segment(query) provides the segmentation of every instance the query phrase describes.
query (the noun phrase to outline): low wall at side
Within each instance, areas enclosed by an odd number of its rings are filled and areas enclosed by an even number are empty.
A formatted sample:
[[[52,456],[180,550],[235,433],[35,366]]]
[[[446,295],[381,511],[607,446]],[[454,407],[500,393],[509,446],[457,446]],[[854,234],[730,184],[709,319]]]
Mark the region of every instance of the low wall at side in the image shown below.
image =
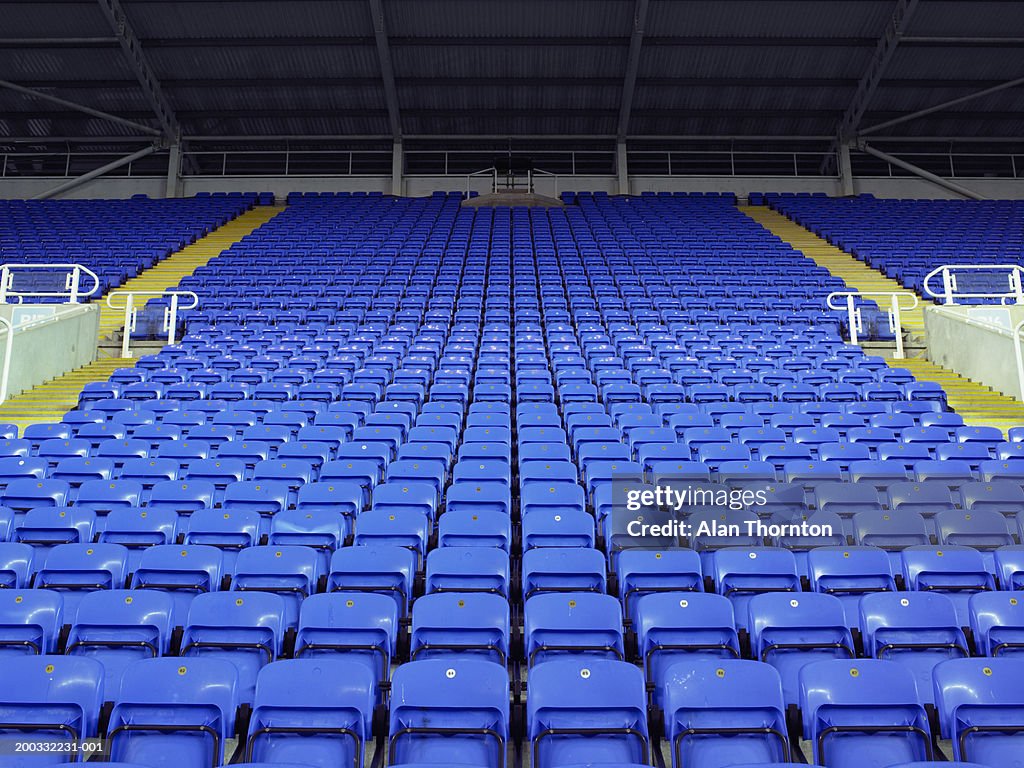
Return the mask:
[[[33,387],[92,362],[95,358],[99,332],[99,306],[95,304],[61,305],[9,305],[0,305],[0,316],[13,323],[14,331],[8,386],[8,397],[12,397]],[[0,366],[6,357],[7,328],[0,325]]]
[[[1013,327],[1024,319],[1024,306],[943,306],[926,306],[925,313],[926,342],[930,360],[974,381],[990,387],[1008,396],[1019,398],[1021,389],[1014,350]]]

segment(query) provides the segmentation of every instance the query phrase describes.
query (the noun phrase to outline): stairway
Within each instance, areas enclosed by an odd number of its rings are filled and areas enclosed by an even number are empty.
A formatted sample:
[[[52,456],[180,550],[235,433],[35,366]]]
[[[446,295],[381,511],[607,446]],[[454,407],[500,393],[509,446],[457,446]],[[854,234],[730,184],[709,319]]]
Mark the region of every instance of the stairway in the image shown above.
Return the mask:
[[[891,367],[909,369],[918,380],[938,383],[946,391],[949,406],[970,425],[991,425],[1006,431],[1010,427],[1024,425],[1024,404],[920,357],[887,360]],[[742,212],[847,283],[853,289],[864,291],[907,291],[900,284],[877,271],[775,211],[763,206],[739,206]],[[924,336],[924,314],[922,305],[917,309],[901,313],[902,325],[910,334],[922,340]]]
[[[20,432],[27,425],[42,422],[59,422],[66,411],[76,407],[80,392],[87,383],[106,380],[115,369],[134,366],[134,359],[104,356],[103,342],[123,328],[124,310],[111,310],[103,301],[101,305],[99,340],[101,357],[94,362],[58,377],[11,398],[0,407],[0,423],[16,423]],[[285,206],[257,206],[178,252],[171,255],[115,290],[163,290],[175,286],[180,280],[271,219],[283,210]]]
[[[777,212],[765,206],[739,206],[740,210],[763,227],[789,244],[819,265],[825,267],[834,275],[843,279],[852,290],[868,292],[883,292],[908,291],[901,284],[869,266]],[[904,329],[914,336],[924,338],[924,319],[923,305],[916,309],[901,312],[901,322]],[[883,310],[887,309],[886,297],[876,297],[876,301]]]
[[[936,382],[946,391],[949,406],[970,425],[990,425],[1005,431],[1012,427],[1024,425],[1024,403],[964,377],[950,370],[922,358],[909,358],[902,360],[891,360],[890,365],[909,369],[918,380]]]
[[[42,422],[59,422],[67,411],[76,407],[80,392],[87,383],[106,380],[115,369],[134,366],[134,359],[105,358],[86,365],[49,381],[10,399],[0,407],[0,423],[13,423],[18,425],[20,434],[27,425]]]
[[[199,267],[206,265],[210,260],[281,212],[285,206],[257,206],[181,250],[172,254],[150,269],[144,271],[114,290],[123,291],[158,291],[173,288],[182,278],[191,274]],[[124,309],[112,310],[102,300],[99,336],[102,341],[123,328]],[[124,301],[123,297],[116,300],[122,306]]]

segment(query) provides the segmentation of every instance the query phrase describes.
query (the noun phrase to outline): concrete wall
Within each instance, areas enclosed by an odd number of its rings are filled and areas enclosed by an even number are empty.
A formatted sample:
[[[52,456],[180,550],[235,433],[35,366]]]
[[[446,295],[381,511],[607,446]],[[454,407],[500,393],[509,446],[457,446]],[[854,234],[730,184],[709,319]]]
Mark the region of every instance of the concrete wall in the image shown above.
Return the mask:
[[[1010,329],[1024,319],[1024,306],[995,307],[991,306],[927,306],[925,310],[926,342],[930,360],[976,382],[983,384],[1011,397],[1021,398],[1013,341]]]
[[[16,305],[0,305],[0,315],[11,321],[15,326],[8,391],[10,397],[91,362],[95,359],[99,330],[99,306],[95,304],[57,305],[28,306],[23,309]],[[6,328],[0,327],[0,366],[6,354]]]
[[[629,189],[634,195],[646,191],[714,191],[733,192],[743,197],[750,192],[823,192],[830,195],[838,194],[838,180],[827,177],[701,177],[631,176]],[[200,191],[272,191],[281,199],[292,191],[371,191],[390,192],[391,180],[386,176],[359,177],[186,177],[182,183],[183,195],[190,196]],[[62,196],[68,198],[125,198],[135,194],[146,194],[152,197],[163,197],[165,180],[161,178],[131,178],[117,177],[97,179]],[[957,198],[955,194],[918,178],[857,178],[854,191],[889,198]],[[465,190],[467,181],[465,176],[407,176],[403,181],[404,194],[410,196],[426,196],[437,190]],[[1024,179],[957,179],[965,186],[992,198],[1024,199]],[[64,179],[7,179],[0,179],[0,198],[28,198],[54,187]],[[617,187],[614,176],[566,176],[557,178],[557,191],[572,190],[605,191],[613,195]],[[548,177],[539,177],[536,187],[541,194],[552,194],[556,182]],[[470,189],[481,192],[490,190],[490,180],[487,176],[471,179]]]

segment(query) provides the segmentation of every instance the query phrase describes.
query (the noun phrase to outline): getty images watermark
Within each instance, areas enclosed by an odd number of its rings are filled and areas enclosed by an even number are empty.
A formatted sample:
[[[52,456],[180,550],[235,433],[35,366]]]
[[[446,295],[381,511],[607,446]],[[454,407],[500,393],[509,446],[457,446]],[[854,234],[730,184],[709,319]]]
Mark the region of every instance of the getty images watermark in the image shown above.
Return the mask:
[[[617,545],[621,547],[682,544],[682,540],[728,538],[776,539],[786,537],[830,538],[837,534],[832,525],[809,522],[798,515],[788,519],[769,516],[766,506],[769,502],[767,488],[741,488],[660,477],[656,484],[646,483],[640,478],[624,476],[613,481],[612,527]]]

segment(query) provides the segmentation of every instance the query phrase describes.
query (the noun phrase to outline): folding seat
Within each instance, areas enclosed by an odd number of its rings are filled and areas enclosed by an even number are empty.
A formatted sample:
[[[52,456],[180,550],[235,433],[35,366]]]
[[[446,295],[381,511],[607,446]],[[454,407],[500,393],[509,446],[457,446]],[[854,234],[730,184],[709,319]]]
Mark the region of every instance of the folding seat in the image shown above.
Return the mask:
[[[803,737],[813,742],[813,756],[817,763],[837,768],[869,767],[882,768],[916,760],[932,759],[931,735],[925,710],[919,699],[912,674],[895,662],[868,659],[820,661],[807,665],[800,672],[800,707],[803,717]]]
[[[390,677],[391,660],[396,652],[399,620],[395,601],[382,594],[337,592],[333,593],[312,595],[301,603],[295,646],[294,657],[313,659],[341,658],[361,664],[370,672],[374,687],[383,690]]]
[[[377,593],[387,596],[395,602],[400,617],[407,617],[409,604],[412,598],[413,580],[417,570],[416,554],[403,547],[376,544],[363,546],[343,547],[336,551],[331,560],[326,588],[331,592],[346,592]]]
[[[847,626],[859,627],[859,603],[862,596],[882,592],[895,592],[897,588],[890,559],[884,550],[874,547],[856,547],[826,546],[811,550],[807,555],[809,584],[811,591],[835,596],[843,603]]]
[[[428,482],[418,481],[414,482],[385,482],[373,488],[371,510],[382,513],[415,511],[422,515],[427,522],[432,521],[437,511],[438,501],[434,486]]]
[[[974,593],[995,590],[994,576],[987,569],[982,554],[976,550],[966,546],[912,546],[903,550],[902,555],[904,579],[908,590],[944,594],[953,601],[959,626],[969,626],[969,598]]]
[[[37,458],[10,457],[0,459],[0,485],[6,485],[17,480],[28,479],[43,479],[48,475],[49,467],[45,459]]]
[[[220,450],[224,444],[234,440],[237,434],[235,429],[231,426],[225,424],[207,423],[207,424],[191,428],[188,430],[186,438],[190,441],[203,441],[209,443],[212,452],[216,452]]]
[[[664,728],[672,749],[672,767],[695,766],[706,768],[736,765],[736,761],[754,761],[756,765],[788,760],[790,756],[785,707],[779,674],[770,666],[753,661],[729,659],[725,660],[696,659],[669,669],[664,686]]]
[[[61,592],[64,599],[64,610],[67,617],[73,617],[81,600],[86,593],[101,590],[119,589],[124,587],[128,573],[127,568],[128,553],[125,548],[115,544],[70,543],[57,545],[46,555],[44,566],[36,572],[32,587],[39,589],[48,589]]]
[[[39,446],[44,442],[51,439],[68,440],[72,438],[72,431],[69,425],[58,423],[34,423],[26,426],[22,432],[22,438],[28,440],[32,443],[34,450],[38,450]]]
[[[212,482],[204,481],[180,480],[166,480],[154,484],[151,491],[147,507],[151,509],[171,509],[178,512],[179,516],[186,517],[199,509],[213,507],[216,488]]]
[[[239,703],[237,673],[230,662],[220,659],[202,659],[158,658],[139,661],[125,668],[119,692],[115,695],[106,736],[112,760],[151,766],[192,765],[215,765],[227,758],[224,753],[225,742],[235,734],[235,714]]]
[[[522,546],[524,551],[536,547],[594,547],[596,537],[593,517],[589,513],[576,509],[549,510],[545,508],[532,508],[524,515],[522,522]]]
[[[259,513],[264,520],[261,526],[266,529],[270,518],[287,508],[289,500],[289,489],[286,482],[271,480],[253,480],[232,483],[226,487],[221,505],[225,510],[236,511],[251,511]]]
[[[745,509],[735,510],[712,506],[695,506],[693,511],[686,520],[689,527],[689,543],[692,548],[702,553],[702,564],[709,565],[711,553],[718,549],[733,547],[758,546],[763,543],[763,538],[756,531],[747,528],[759,523],[759,517],[754,511]]]
[[[834,462],[820,461],[799,461],[787,461],[783,467],[784,478],[787,483],[803,485],[807,490],[813,490],[818,484],[823,483],[837,482],[842,480],[842,468]]]
[[[745,628],[748,616],[747,603],[755,595],[767,592],[798,592],[801,588],[794,555],[787,550],[765,547],[745,547],[739,546],[716,550],[712,555],[710,568],[705,572],[713,578],[716,592],[728,598],[733,603],[738,628]]]
[[[994,552],[995,570],[1002,589],[1007,590],[1021,590],[1024,586],[1024,545],[1002,546]]]
[[[780,472],[784,471],[786,465],[791,462],[810,462],[814,460],[809,446],[789,442],[763,444],[758,447],[758,459],[770,463]]]
[[[348,519],[337,509],[283,509],[271,519],[268,543],[272,545],[288,544],[309,547],[317,551],[320,557],[320,573],[326,573],[332,553],[344,544],[349,533]]]
[[[648,764],[649,750],[645,687],[642,672],[630,663],[609,659],[564,658],[537,665],[530,673],[530,693],[527,699],[526,735],[531,744],[531,767],[552,768],[574,764]]]
[[[110,510],[106,517],[102,531],[97,534],[97,542],[123,545],[128,551],[128,569],[130,573],[136,570],[143,550],[151,546],[173,543],[177,537],[178,515],[172,510],[152,510],[135,507],[118,507]]]
[[[968,643],[952,602],[945,595],[926,593],[882,593],[865,595],[860,603],[860,621],[865,653],[868,657],[898,662],[914,675],[920,702],[927,704],[933,703],[932,674],[935,665],[946,660],[970,656]]]
[[[271,593],[282,596],[285,605],[284,620],[286,628],[296,626],[302,600],[318,591],[320,575],[319,561],[316,551],[307,546],[259,546],[244,548],[238,552],[231,578],[231,591]]]
[[[933,461],[916,462],[913,466],[913,477],[920,482],[930,480],[943,482],[949,487],[954,489],[975,480],[975,475],[969,463],[950,459],[938,459]]]
[[[487,592],[509,597],[510,565],[508,553],[501,549],[490,547],[443,547],[433,550],[426,556],[425,579],[425,589],[427,593],[446,592]]]
[[[992,453],[988,444],[977,442],[967,442],[963,443],[949,443],[941,445],[936,449],[935,458],[941,461],[955,461],[965,463],[971,467],[972,471],[976,471],[982,463],[992,458]]]
[[[29,586],[32,575],[36,569],[37,560],[32,546],[15,542],[0,542],[0,588],[13,589],[21,589]]]
[[[125,459],[117,473],[118,479],[140,483],[145,492],[149,492],[159,482],[169,482],[175,480],[178,475],[178,465],[176,461],[169,459],[152,459],[144,458]]]
[[[349,764],[361,768],[365,745],[372,737],[375,686],[371,673],[354,660],[342,658],[312,660],[300,659],[277,662],[262,669],[257,679],[244,756],[246,760],[275,765],[301,760],[304,765],[321,767]]]
[[[929,545],[931,540],[924,517],[912,511],[891,512],[887,511],[865,511],[854,514],[851,524],[851,535],[857,545],[878,547],[891,553],[895,564],[900,563],[898,553],[904,548],[916,545]]]
[[[39,444],[37,454],[39,458],[47,460],[52,468],[62,459],[71,458],[88,458],[91,446],[87,440],[70,438],[72,439],[55,439],[45,440]]]
[[[352,443],[346,443],[339,448],[336,460],[325,465],[321,472],[321,477],[328,467],[344,462],[366,460],[374,462],[377,468],[377,476],[382,477],[387,465],[393,458],[391,446],[383,442],[375,442],[361,441]]]
[[[96,516],[91,510],[72,507],[41,507],[28,510],[16,526],[11,535],[11,541],[32,545],[36,550],[37,556],[44,556],[56,545],[70,543],[92,543],[96,527]]]
[[[476,658],[491,661],[505,666],[509,653],[511,632],[508,600],[498,595],[466,593],[432,593],[419,598],[413,605],[410,660]]]
[[[411,507],[406,508],[392,507],[390,508],[375,508],[360,514],[355,523],[354,543],[358,545],[384,544],[404,547],[414,551],[421,559],[425,554],[430,533],[430,518],[423,514],[422,510]]]
[[[524,612],[524,635],[526,660],[529,667],[569,654],[596,659],[608,658],[623,660],[624,650],[621,609],[617,600],[609,595],[582,592],[562,594],[538,594],[526,601]]]
[[[981,443],[992,448],[1003,442],[1004,438],[1002,432],[999,428],[990,426],[965,426],[957,427],[954,431],[955,441],[959,443]]]
[[[1024,596],[1019,592],[982,592],[974,595],[969,599],[970,624],[975,644],[975,655],[996,657],[1013,656],[1019,658],[1024,651]]]
[[[1019,485],[1024,485],[1024,458],[999,459],[982,461],[979,465],[978,470],[982,481],[987,482],[1006,480],[1011,481]]]
[[[252,481],[282,484],[288,488],[288,506],[294,506],[298,490],[301,486],[314,480],[316,472],[313,462],[298,460],[283,460],[275,458],[257,462],[252,473]]]
[[[1008,528],[1006,518],[998,512],[988,509],[965,510],[945,510],[935,515],[935,524],[939,543],[943,545],[959,545],[971,547],[983,552],[988,570],[994,570],[994,559],[991,553],[997,548],[1018,543]]]
[[[485,501],[475,502],[472,495],[477,488],[466,486],[463,495],[468,497],[466,501],[459,500],[457,506],[453,509],[451,492],[449,496],[447,511],[439,517],[437,527],[439,547],[454,547],[471,546],[496,547],[508,552],[512,543],[512,528],[507,505],[492,509]]]
[[[940,512],[955,509],[954,500],[947,485],[939,481],[934,480],[923,482],[905,482],[892,484],[888,490],[889,506],[892,510],[913,511],[928,517],[932,516]]]
[[[971,510],[993,510],[1008,516],[1015,516],[1024,510],[1024,489],[1014,481],[1003,480],[985,482],[965,483],[960,488],[965,508]]]
[[[154,545],[143,551],[132,577],[131,589],[145,589],[157,590],[170,594],[175,602],[175,617],[179,620],[186,615],[194,595],[221,590],[224,573],[222,555],[219,549],[211,546],[193,545]]]
[[[105,676],[104,689],[110,693],[119,690],[122,674],[127,666],[138,660],[168,655],[174,622],[173,601],[168,595],[152,592],[115,589],[90,593],[83,597],[78,607],[77,614],[70,623],[66,644],[66,655],[71,656],[84,656],[94,659],[103,665]]]
[[[0,442],[0,459],[14,458],[29,459],[32,447],[30,441],[15,439],[8,439]],[[9,463],[3,462],[0,466],[6,467]]]
[[[1021,726],[1024,716],[1021,686],[1024,670],[1019,660],[1008,658],[951,660],[938,665],[934,671],[934,688],[941,736],[952,741],[954,760],[977,762],[982,765],[1009,766],[1019,759],[1021,751]]]
[[[271,663],[280,656],[286,627],[286,601],[277,594],[258,593],[242,597],[226,592],[214,592],[199,595],[191,602],[181,641],[180,657],[223,659],[232,662],[238,674],[238,694],[241,702],[251,702],[255,687],[257,675],[264,666]]]
[[[416,660],[398,667],[393,677],[389,721],[388,761],[390,765],[451,762],[488,768],[501,768],[505,765],[506,745],[509,735],[509,713],[510,685],[505,667],[490,661],[472,658]]]
[[[888,462],[901,462],[905,470],[911,470],[919,462],[928,462],[931,458],[927,444],[919,443],[883,443],[876,448],[878,460]]]
[[[27,590],[13,589],[2,589],[0,593],[0,658],[7,663],[17,663],[11,656],[38,655],[49,655],[57,652],[58,640],[63,622],[63,598],[59,592],[40,589]]]
[[[260,440],[235,440],[222,444],[215,452],[214,458],[222,461],[241,462],[248,477],[252,471],[259,462],[268,460],[273,451],[270,443]]]
[[[21,659],[5,665],[4,684],[0,689],[0,733],[4,733],[6,740],[16,740],[26,745],[37,745],[39,752],[61,745],[75,743],[96,737],[100,711],[104,702],[103,667],[92,659],[69,658],[53,655],[40,655]],[[56,764],[64,761],[53,757],[45,757],[37,752],[34,757],[12,756],[4,761],[10,765]]]
[[[851,462],[849,470],[849,479],[855,484],[869,485],[874,487],[883,494],[887,493],[889,487],[893,484],[908,480],[908,473],[901,461],[857,461]]]
[[[534,594],[546,592],[605,592],[606,582],[605,560],[602,553],[595,549],[577,548],[551,548],[531,549],[522,555],[522,598],[527,599]]]

